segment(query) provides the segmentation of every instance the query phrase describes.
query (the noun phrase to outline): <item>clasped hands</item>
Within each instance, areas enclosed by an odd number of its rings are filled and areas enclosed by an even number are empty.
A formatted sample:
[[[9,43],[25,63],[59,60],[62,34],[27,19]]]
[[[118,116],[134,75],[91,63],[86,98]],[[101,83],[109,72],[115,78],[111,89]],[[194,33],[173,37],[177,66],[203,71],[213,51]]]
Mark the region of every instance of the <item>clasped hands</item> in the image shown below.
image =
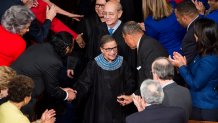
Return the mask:
[[[67,99],[65,100],[70,101],[71,101],[75,99],[76,97],[77,91],[72,89],[73,88],[62,88],[68,95]]]

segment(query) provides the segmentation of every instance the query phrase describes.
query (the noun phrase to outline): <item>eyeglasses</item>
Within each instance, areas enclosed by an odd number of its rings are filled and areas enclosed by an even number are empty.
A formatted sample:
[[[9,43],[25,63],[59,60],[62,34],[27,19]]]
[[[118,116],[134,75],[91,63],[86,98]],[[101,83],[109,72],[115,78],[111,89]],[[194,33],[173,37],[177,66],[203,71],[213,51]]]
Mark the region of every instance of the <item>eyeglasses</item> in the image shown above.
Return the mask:
[[[112,51],[117,52],[118,51],[118,47],[116,46],[117,47],[109,48],[102,48],[107,52],[111,52]]]
[[[105,5],[103,4],[95,4],[95,7],[98,8],[104,8]]]

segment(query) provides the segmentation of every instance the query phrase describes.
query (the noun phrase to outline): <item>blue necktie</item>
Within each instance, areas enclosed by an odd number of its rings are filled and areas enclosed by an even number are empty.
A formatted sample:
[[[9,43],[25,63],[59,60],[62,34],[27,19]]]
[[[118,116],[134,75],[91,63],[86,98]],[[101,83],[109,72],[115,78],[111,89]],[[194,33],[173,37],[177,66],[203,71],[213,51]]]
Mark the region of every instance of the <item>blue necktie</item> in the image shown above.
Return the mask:
[[[111,28],[108,30],[110,35],[114,34],[113,33],[113,30],[115,29]]]

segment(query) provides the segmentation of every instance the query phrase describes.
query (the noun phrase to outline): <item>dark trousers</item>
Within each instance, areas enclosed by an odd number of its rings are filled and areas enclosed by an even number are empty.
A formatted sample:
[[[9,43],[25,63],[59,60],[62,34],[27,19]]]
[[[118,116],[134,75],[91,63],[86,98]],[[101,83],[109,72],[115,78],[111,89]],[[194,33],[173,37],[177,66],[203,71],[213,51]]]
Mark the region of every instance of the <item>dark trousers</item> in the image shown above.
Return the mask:
[[[202,109],[194,107],[192,109],[192,113],[190,119],[193,120],[210,121],[218,121],[218,109]]]

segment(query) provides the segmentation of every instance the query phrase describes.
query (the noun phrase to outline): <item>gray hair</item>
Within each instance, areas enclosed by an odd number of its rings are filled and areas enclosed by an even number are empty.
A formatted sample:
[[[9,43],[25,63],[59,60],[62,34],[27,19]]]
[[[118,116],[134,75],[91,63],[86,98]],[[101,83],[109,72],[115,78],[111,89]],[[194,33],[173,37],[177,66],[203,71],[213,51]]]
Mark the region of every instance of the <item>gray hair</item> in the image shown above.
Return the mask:
[[[163,90],[159,82],[149,79],[146,80],[145,79],[141,85],[140,89],[142,97],[146,102],[147,103],[152,105],[153,104],[161,104],[164,98],[164,95]]]
[[[144,33],[142,29],[139,24],[134,21],[129,21],[125,23],[123,27],[123,31],[122,31],[124,35],[129,34],[130,35],[131,34],[140,33]]]
[[[173,79],[174,75],[174,67],[169,60],[165,57],[160,57],[156,59],[152,64],[152,72],[157,74],[158,77],[163,80],[169,80]]]
[[[12,33],[14,33],[18,34],[21,30],[25,28],[26,25],[31,23],[35,18],[34,14],[32,13],[30,9],[25,6],[19,5],[14,5],[16,6],[12,6],[7,10],[6,11],[2,17],[1,24],[6,30]]]

